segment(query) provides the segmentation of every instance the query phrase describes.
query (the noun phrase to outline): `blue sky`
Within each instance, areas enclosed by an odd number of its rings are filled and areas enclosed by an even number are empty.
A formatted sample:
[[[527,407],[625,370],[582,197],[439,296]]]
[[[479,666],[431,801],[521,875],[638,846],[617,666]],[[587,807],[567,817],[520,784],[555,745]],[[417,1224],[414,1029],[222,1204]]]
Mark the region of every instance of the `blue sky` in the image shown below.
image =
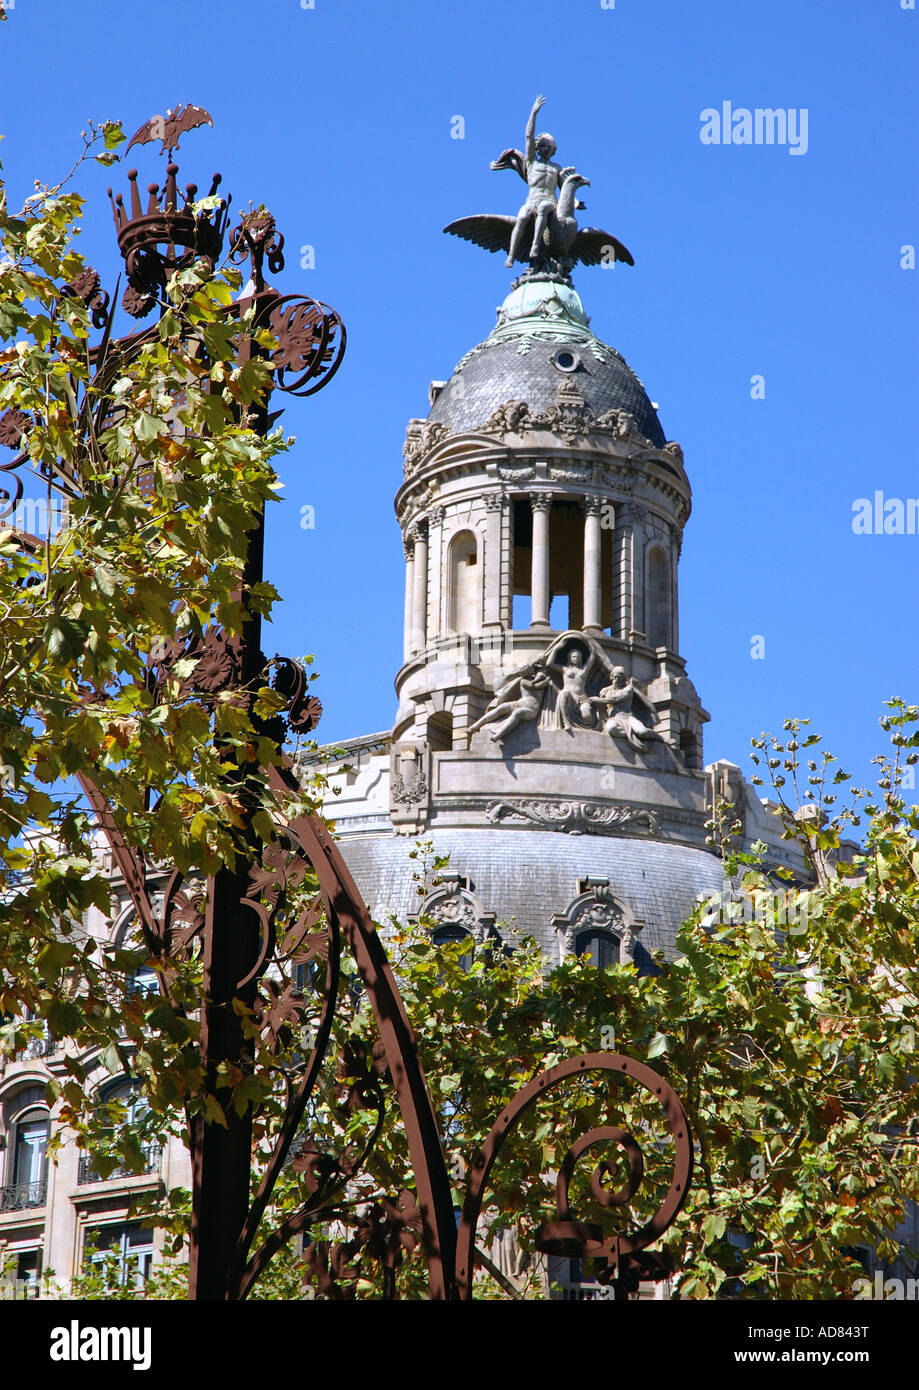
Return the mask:
[[[489,172],[489,160],[521,137],[534,95],[549,97],[539,124],[557,137],[560,158],[588,175],[588,220],[623,239],[637,265],[579,271],[574,278],[598,334],[624,354],[659,405],[666,436],[681,441],[695,498],[680,569],[682,654],[711,718],[704,753],[748,766],[749,738],[793,715],[808,716],[844,765],[865,781],[885,740],[876,722],[891,695],[917,700],[916,584],[919,535],[854,535],[854,499],[919,497],[916,353],[919,270],[901,269],[901,247],[919,244],[915,101],[919,15],[896,0],[711,0],[558,0],[372,3],[368,0],[262,0],[161,0],[154,6],[60,0],[17,0],[0,32],[0,150],[13,203],[71,166],[86,119],[120,118],[129,134],[151,115],[188,100],[211,110],[216,124],[182,139],[179,178],[203,184],[219,168],[236,206],[266,202],[286,237],[287,268],[275,283],[331,302],[347,321],[349,352],[335,382],[311,401],[290,403],[284,422],[298,444],[282,462],[286,501],[269,516],[266,572],[284,595],[265,651],[316,655],[325,741],[389,727],[394,713],[393,677],[401,657],[403,563],[393,508],[406,420],[426,413],[428,380],[448,377],[458,359],[489,332],[511,278],[500,259],[440,233],[447,221],[480,211],[515,212],[519,197],[513,176]],[[700,113],[724,103],[808,111],[807,153],[776,145],[703,145]],[[105,186],[125,181],[119,166],[80,172],[88,212],[81,248],[112,285],[119,266]],[[144,185],[162,168],[153,145],[134,152]],[[300,529],[302,506],[315,508],[315,530]],[[315,247],[315,269],[300,268],[304,246]],[[765,380],[764,399],[750,397],[755,374]],[[465,120],[465,139],[451,139],[455,115]],[[750,657],[754,637],[763,637],[765,659]]]

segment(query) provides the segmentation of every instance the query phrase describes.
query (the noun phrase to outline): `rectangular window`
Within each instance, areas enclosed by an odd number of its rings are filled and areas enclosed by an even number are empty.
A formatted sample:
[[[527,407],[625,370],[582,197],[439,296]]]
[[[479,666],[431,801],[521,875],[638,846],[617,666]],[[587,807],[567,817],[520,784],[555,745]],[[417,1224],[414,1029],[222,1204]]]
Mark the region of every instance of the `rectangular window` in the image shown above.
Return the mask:
[[[16,1292],[18,1298],[37,1298],[39,1294],[39,1285],[41,1270],[41,1250],[35,1249],[19,1252],[17,1260],[16,1273]]]
[[[145,1228],[138,1222],[98,1227],[87,1233],[86,1242],[88,1247],[89,1263],[108,1273],[115,1284],[142,1287],[150,1273],[153,1259],[153,1231]]]

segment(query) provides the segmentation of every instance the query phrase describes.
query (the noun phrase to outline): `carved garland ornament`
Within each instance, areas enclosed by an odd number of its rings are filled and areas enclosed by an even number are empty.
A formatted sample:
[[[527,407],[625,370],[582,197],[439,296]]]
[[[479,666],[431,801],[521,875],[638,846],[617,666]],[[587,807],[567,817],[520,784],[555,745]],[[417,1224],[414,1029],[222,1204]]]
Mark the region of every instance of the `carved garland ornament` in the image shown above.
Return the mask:
[[[571,446],[582,436],[593,433],[610,433],[618,440],[630,443],[642,449],[653,449],[651,441],[641,433],[631,412],[614,407],[597,416],[581,395],[575,383],[569,380],[560,385],[556,403],[541,413],[532,412],[528,403],[513,398],[495,408],[487,419],[477,427],[477,432],[504,435],[520,435],[524,432],[548,431],[559,435]],[[403,449],[405,479],[415,473],[428,453],[454,432],[442,422],[413,419],[409,424]],[[670,441],[662,450],[683,466],[683,451],[677,441]]]
[[[612,806],[597,802],[573,801],[542,801],[508,800],[494,803],[485,814],[491,823],[512,826],[533,824],[574,834],[589,833],[614,833],[622,829],[643,828],[647,834],[658,834],[659,822],[654,812],[643,808]]]

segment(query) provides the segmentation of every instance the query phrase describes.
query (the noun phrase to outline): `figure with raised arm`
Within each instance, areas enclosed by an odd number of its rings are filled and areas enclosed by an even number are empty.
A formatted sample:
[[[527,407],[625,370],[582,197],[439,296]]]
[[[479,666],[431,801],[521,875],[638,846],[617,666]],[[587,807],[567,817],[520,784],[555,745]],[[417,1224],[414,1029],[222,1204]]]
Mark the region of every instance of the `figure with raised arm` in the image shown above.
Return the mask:
[[[536,118],[546,99],[540,94],[534,103],[526,125],[524,152],[514,147],[506,149],[491,164],[492,170],[510,170],[518,174],[528,187],[527,199],[515,218],[507,215],[479,214],[452,221],[444,230],[491,251],[507,253],[506,266],[511,269],[516,262],[528,262],[533,273],[555,272],[566,276],[578,261],[589,265],[610,264],[613,260],[633,264],[631,253],[618,239],[596,227],[578,228],[575,213],[585,207],[576,194],[591,181],[578,175],[573,166],[562,167],[553,160],[557,144],[547,132],[536,134]]]
[[[528,185],[527,199],[519,211],[512,234],[509,255],[505,263],[507,267],[513,267],[532,225],[532,246],[529,254],[531,261],[539,255],[550,216],[556,211],[556,196],[566,176],[575,172],[573,167],[562,168],[551,159],[557,147],[554,138],[546,132],[535,135],[536,117],[547,99],[540,94],[534,102],[526,127],[522,173]],[[519,152],[506,152],[493,163],[492,168],[507,167],[508,156]]]
[[[596,661],[594,654],[589,649],[573,644],[568,647],[563,661],[553,661],[549,664],[561,673],[561,685],[556,704],[556,714],[559,722],[564,730],[571,732],[578,727],[592,727],[594,723],[593,703],[587,694],[587,682]]]

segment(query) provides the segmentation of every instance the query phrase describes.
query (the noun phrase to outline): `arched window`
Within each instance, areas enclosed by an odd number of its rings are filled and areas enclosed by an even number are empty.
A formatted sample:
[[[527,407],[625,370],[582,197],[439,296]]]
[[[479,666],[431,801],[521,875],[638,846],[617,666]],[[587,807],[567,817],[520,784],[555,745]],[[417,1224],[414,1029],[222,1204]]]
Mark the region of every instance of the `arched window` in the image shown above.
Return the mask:
[[[691,731],[685,729],[680,732],[679,739],[679,746],[688,770],[701,770],[701,761],[699,757],[697,736]]]
[[[131,909],[124,914],[116,925],[114,936],[114,944],[123,951],[142,952],[146,953],[148,949],[144,941],[135,912]],[[149,996],[159,992],[159,979],[151,964],[145,962],[136,966],[126,974],[125,987],[128,998],[140,995]]]
[[[114,1124],[133,1124],[140,1120],[149,1110],[149,1105],[137,1081],[125,1077],[106,1085],[100,1092],[100,1099],[105,1106],[110,1109]]]
[[[464,530],[451,537],[448,554],[447,628],[457,633],[478,633],[481,627],[480,616],[478,545],[476,535],[469,530]]]
[[[46,1199],[47,1171],[47,1149],[50,1126],[50,1114],[44,1098],[44,1087],[32,1086],[18,1093],[4,1107],[8,1133],[8,1157],[6,1181],[0,1191],[0,1211],[14,1211],[43,1206]]]
[[[647,634],[650,647],[671,647],[671,600],[670,563],[666,551],[660,546],[654,546],[649,553],[647,581]]]
[[[605,969],[620,963],[620,938],[613,933],[601,928],[591,927],[578,933],[575,938],[575,954],[589,957],[591,963],[598,969]]]
[[[139,1125],[150,1108],[139,1082],[129,1077],[122,1077],[99,1088],[99,1110],[104,1113],[105,1126],[111,1141],[115,1138],[116,1131]],[[159,1171],[162,1154],[161,1146],[155,1142],[146,1142],[140,1145],[142,1163],[139,1170],[135,1161],[129,1168],[120,1162],[110,1167],[111,1159],[106,1163],[89,1153],[83,1153],[79,1159],[78,1184],[83,1185],[119,1178],[132,1177]]]
[[[437,927],[432,934],[432,940],[435,945],[442,946],[458,942],[467,943],[468,949],[459,956],[459,962],[462,970],[467,973],[471,968],[473,962],[474,948],[474,938],[469,932],[459,926],[451,924],[446,924]]]
[[[432,751],[451,751],[453,746],[453,717],[451,711],[441,711],[430,716],[427,723],[427,738],[428,744]]]

